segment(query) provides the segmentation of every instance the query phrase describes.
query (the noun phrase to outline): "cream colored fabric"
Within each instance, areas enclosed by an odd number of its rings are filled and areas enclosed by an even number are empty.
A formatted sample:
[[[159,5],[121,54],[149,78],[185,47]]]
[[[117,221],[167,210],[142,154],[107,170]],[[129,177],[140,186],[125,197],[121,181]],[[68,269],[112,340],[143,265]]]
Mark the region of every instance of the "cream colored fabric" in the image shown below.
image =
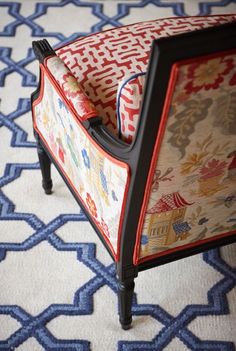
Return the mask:
[[[122,224],[121,219],[122,208],[128,183],[128,178],[129,170],[126,164],[115,160],[92,142],[87,133],[75,116],[73,115],[56,90],[46,73],[44,73],[43,94],[42,100],[34,105],[34,119],[36,127],[43,139],[47,144],[51,152],[57,163],[90,214],[94,222],[104,236],[114,254],[117,255],[119,249],[118,244],[118,235]]]
[[[159,141],[161,145],[158,154],[148,203],[142,231],[140,258],[164,252],[168,250],[197,242],[224,234],[235,232],[236,185],[236,53],[215,56],[185,64],[179,64],[173,95],[167,112],[164,136]]]

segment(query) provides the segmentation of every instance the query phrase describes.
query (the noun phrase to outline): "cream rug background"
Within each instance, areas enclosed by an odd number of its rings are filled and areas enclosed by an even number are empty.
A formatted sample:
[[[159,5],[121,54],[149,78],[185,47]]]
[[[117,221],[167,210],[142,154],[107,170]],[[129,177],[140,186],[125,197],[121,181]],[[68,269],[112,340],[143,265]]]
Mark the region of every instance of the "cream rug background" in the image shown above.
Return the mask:
[[[0,206],[0,350],[38,351],[43,350],[60,350],[125,351],[148,350],[185,351],[189,350],[232,351],[236,349],[236,245],[231,245],[220,250],[215,250],[141,273],[136,280],[136,300],[133,307],[134,313],[133,328],[129,331],[122,331],[118,322],[115,271],[111,260],[58,174],[53,169],[54,192],[52,196],[45,196],[41,188],[41,179],[32,130],[29,98],[36,85],[38,69],[31,48],[32,39],[47,38],[52,45],[92,32],[138,21],[163,17],[217,13],[236,13],[236,1],[220,0],[198,1],[144,0],[96,1],[80,0],[47,1],[41,0],[15,1],[0,1]]]

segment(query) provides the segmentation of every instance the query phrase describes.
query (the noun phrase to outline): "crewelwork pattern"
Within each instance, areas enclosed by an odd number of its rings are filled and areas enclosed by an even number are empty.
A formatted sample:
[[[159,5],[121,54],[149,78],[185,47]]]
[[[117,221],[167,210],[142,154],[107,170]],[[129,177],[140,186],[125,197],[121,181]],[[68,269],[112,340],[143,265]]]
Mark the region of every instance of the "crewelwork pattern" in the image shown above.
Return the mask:
[[[123,163],[114,162],[111,157],[92,143],[78,121],[72,115],[45,74],[44,81],[43,97],[40,102],[35,104],[34,111],[34,119],[36,127],[40,134],[48,145],[54,157],[78,194],[88,211],[110,245],[116,256],[118,252],[118,237],[121,219],[122,207],[125,193],[128,183],[128,167]],[[71,86],[67,85],[67,89],[72,90]]]
[[[206,1],[193,1],[194,11],[188,12],[190,1],[147,0],[143,1],[112,1],[114,7],[111,14],[103,4],[110,3],[106,1],[69,0],[65,1],[7,1],[0,1],[0,136],[1,162],[5,154],[10,155],[4,164],[0,164],[0,225],[6,223],[5,231],[0,230],[0,281],[2,282],[2,267],[9,266],[8,259],[14,255],[15,265],[22,265],[22,255],[26,255],[43,242],[49,244],[65,261],[65,254],[73,252],[75,262],[82,263],[94,276],[75,290],[73,299],[67,303],[61,303],[57,298],[57,293],[55,289],[55,304],[47,306],[36,315],[29,312],[27,307],[23,307],[23,301],[27,300],[29,291],[21,297],[22,302],[15,304],[14,299],[19,287],[15,284],[14,289],[8,291],[8,303],[3,302],[3,293],[8,288],[0,283],[0,350],[8,351],[17,350],[35,350],[97,351],[90,337],[81,335],[81,330],[75,329],[73,337],[58,335],[49,330],[49,322],[66,317],[67,321],[77,316],[83,320],[83,330],[92,328],[87,319],[91,318],[94,326],[102,323],[109,318],[106,310],[100,318],[95,317],[97,295],[103,290],[116,296],[117,286],[114,264],[104,262],[96,251],[96,245],[89,236],[84,242],[80,241],[83,225],[90,228],[86,218],[80,209],[70,213],[65,207],[58,216],[53,212],[51,220],[42,219],[42,211],[36,212],[31,194],[25,194],[25,188],[18,188],[16,192],[30,202],[32,209],[27,211],[20,207],[15,193],[9,191],[10,186],[16,184],[28,173],[33,180],[40,172],[36,157],[31,159],[26,156],[33,150],[36,156],[35,142],[31,139],[27,122],[31,119],[29,93],[35,89],[37,83],[35,58],[31,49],[31,40],[47,38],[55,45],[65,45],[69,40],[113,26],[120,26],[124,24],[142,20],[142,16],[147,14],[149,7],[152,6],[151,18],[178,16],[192,14],[208,15],[212,13],[224,13],[232,9],[236,1],[226,0]],[[111,319],[107,321],[108,330],[115,323],[116,339],[102,337],[107,350],[129,351],[140,350],[160,351],[167,349],[171,351],[183,350],[235,351],[235,340],[228,336],[228,321],[231,321],[233,329],[235,322],[233,312],[230,307],[230,297],[234,293],[236,285],[236,269],[219,250],[212,250],[198,257],[204,267],[204,275],[197,277],[201,281],[205,280],[205,269],[211,270],[214,276],[218,275],[210,285],[200,286],[205,299],[196,299],[193,291],[191,301],[180,306],[176,314],[169,305],[165,305],[164,299],[153,303],[146,293],[146,301],[142,302],[139,293],[133,301],[133,313],[141,322],[136,325],[129,335],[119,331],[113,314]],[[83,22],[78,18],[76,31],[67,32],[71,21],[64,15],[69,4],[73,4],[76,9],[87,7],[95,20],[89,31],[84,29]],[[198,332],[191,330],[192,323],[197,322],[204,327],[207,319],[215,318],[217,326],[217,334],[221,329],[226,333],[215,336],[209,332],[204,336],[200,326]],[[32,230],[26,240],[19,241],[20,228],[15,231],[16,240],[9,241],[11,223],[16,225],[23,222]],[[78,235],[76,242],[61,240],[58,231],[71,224]],[[156,173],[156,180],[168,184],[172,178],[172,168]],[[56,18],[51,15],[57,8],[64,19],[60,26],[46,27],[48,23],[54,23]],[[156,278],[157,269],[152,271],[157,297],[162,288]],[[1,317],[7,317],[18,325],[15,329],[7,326]],[[54,275],[42,258],[42,272],[46,275]],[[146,321],[151,321],[155,329],[152,336],[146,328]],[[40,188],[41,184],[35,180],[34,188]],[[20,82],[20,87],[16,86],[13,78]],[[220,114],[225,112],[225,108],[218,109]],[[135,18],[136,13],[141,14],[141,18]],[[45,19],[39,26],[38,19]],[[58,188],[56,188],[52,196],[56,196]],[[185,288],[180,300],[184,300]],[[34,340],[34,348],[30,343]],[[4,13],[8,13],[7,20]],[[219,100],[219,107],[223,106]],[[4,139],[5,134],[10,137]],[[179,342],[176,347],[175,340]],[[25,30],[25,35],[20,30]],[[174,303],[178,304],[175,298]]]
[[[77,117],[82,121],[92,117],[98,116],[98,112],[96,110],[94,106],[83,91],[79,83],[72,74],[59,57],[53,56],[47,60],[46,64],[51,76],[55,79],[60,89],[62,89],[64,95],[68,102],[71,104],[73,111],[75,110]]]
[[[140,257],[145,257],[211,237],[235,231],[236,212],[236,135],[235,130],[236,118],[234,106],[235,91],[236,53],[232,54],[224,54],[199,60],[195,63],[180,64],[167,120],[164,138],[163,138],[157,163],[142,232]],[[170,177],[164,182],[160,180],[156,189],[157,181],[156,176],[157,172],[164,173],[168,168]],[[219,107],[220,100],[224,106]]]

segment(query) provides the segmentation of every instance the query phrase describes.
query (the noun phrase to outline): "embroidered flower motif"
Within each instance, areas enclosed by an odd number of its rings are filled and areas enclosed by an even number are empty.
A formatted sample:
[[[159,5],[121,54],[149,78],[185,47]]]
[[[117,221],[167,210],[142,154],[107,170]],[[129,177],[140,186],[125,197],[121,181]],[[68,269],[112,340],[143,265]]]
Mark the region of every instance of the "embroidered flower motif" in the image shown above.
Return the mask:
[[[202,165],[204,157],[208,154],[204,152],[200,153],[194,153],[188,156],[187,160],[182,164],[181,169],[181,173],[184,174],[188,174],[196,169],[200,166]]]
[[[229,86],[230,85],[233,86],[231,85],[236,85],[236,72],[232,77],[229,82]]]
[[[220,83],[224,80],[224,76],[228,74],[232,69],[234,67],[233,60],[224,58],[217,58],[211,59],[201,63],[196,63],[189,66],[187,77],[191,80],[186,84],[185,88],[188,93],[197,92],[202,89],[208,90],[210,89],[214,89],[218,88]]]
[[[77,96],[80,91],[80,89],[76,79],[72,74],[70,71],[63,76],[64,83],[62,84],[65,92],[68,96],[73,98]]]
[[[94,105],[91,103],[86,95],[83,94],[85,93],[80,93],[80,96],[79,94],[74,102],[76,109],[78,113],[81,117],[82,118],[86,115],[92,113],[94,113],[94,115],[97,115]]]
[[[100,224],[101,229],[105,235],[109,238],[110,238],[110,234],[108,226],[105,222],[103,218],[102,219],[102,220]]]
[[[106,177],[102,169],[100,169],[100,176],[102,185],[104,192],[108,194],[108,190]]]
[[[93,217],[97,218],[97,209],[96,205],[94,201],[89,193],[87,193],[86,196],[86,202],[90,212]]]
[[[90,159],[87,153],[86,149],[82,149],[81,153],[82,151],[82,154],[85,167],[88,167],[86,168],[90,169]]]
[[[201,179],[207,179],[213,177],[219,176],[223,174],[224,173],[224,169],[227,164],[225,161],[221,161],[214,159],[213,159],[206,164],[208,165],[206,165],[200,169]]]

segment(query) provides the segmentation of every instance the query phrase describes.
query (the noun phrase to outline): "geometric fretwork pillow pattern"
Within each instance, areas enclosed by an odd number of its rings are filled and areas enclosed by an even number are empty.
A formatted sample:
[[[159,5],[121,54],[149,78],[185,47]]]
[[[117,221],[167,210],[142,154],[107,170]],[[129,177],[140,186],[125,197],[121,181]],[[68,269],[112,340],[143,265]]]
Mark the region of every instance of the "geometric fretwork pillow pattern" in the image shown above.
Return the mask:
[[[95,106],[99,115],[103,118],[103,122],[113,133],[118,134],[117,111],[116,112],[118,85],[128,77],[141,73],[145,73],[149,62],[152,43],[154,39],[176,35],[229,22],[231,22],[236,19],[236,15],[215,15],[217,16],[187,17],[179,18],[177,17],[154,20],[138,23],[101,32],[77,39],[73,42],[58,49],[56,53],[68,67],[83,89]],[[125,133],[125,138],[129,140],[134,135],[135,129],[138,119],[132,113],[132,108],[126,113],[125,122],[122,119],[122,128],[121,133]]]

